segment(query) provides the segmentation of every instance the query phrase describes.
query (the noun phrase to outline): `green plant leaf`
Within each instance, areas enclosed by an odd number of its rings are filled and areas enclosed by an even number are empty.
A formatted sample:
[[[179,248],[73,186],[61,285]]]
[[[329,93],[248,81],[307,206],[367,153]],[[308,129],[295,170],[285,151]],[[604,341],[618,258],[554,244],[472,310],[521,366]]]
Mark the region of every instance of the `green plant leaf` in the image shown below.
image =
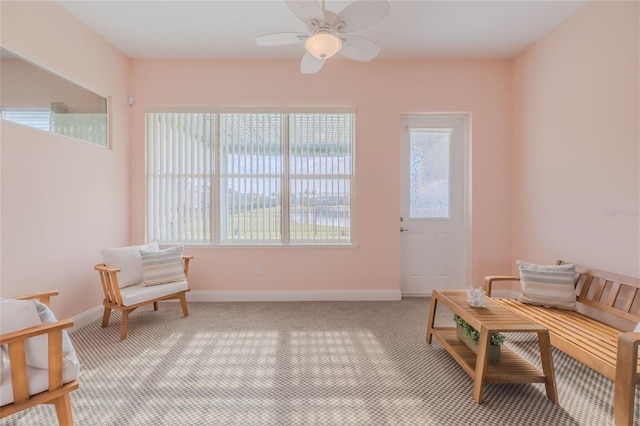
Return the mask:
[[[479,342],[480,334],[478,331],[471,326],[458,315],[454,314],[453,318],[455,323],[463,328],[465,335],[477,344]],[[504,343],[505,339],[504,335],[500,333],[492,333],[490,336],[490,344],[496,346],[500,346]]]

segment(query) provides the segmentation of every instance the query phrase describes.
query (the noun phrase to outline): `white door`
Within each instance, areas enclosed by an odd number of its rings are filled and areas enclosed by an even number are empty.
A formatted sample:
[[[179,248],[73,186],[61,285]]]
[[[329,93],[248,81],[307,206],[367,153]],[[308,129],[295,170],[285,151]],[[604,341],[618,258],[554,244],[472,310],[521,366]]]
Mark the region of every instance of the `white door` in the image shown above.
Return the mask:
[[[401,213],[399,228],[401,235],[402,252],[401,291],[403,295],[430,295],[434,289],[447,288],[464,288],[468,287],[467,264],[468,203],[467,198],[467,116],[424,115],[420,116],[406,116],[402,118]]]

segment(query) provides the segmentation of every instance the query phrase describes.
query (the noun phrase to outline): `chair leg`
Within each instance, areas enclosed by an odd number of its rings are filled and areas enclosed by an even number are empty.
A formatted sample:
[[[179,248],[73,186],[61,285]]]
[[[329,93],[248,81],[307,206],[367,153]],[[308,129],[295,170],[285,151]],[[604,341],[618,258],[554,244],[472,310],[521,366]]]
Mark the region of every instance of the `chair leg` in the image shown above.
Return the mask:
[[[127,334],[128,318],[130,311],[126,310],[122,311],[121,329],[120,336],[120,340],[124,340],[126,338]]]
[[[104,328],[108,326],[108,324],[110,317],[111,312],[111,308],[105,307],[104,310],[102,322],[102,327]]]
[[[154,311],[157,311],[158,309],[158,302],[154,302],[153,304],[154,308]]]
[[[54,401],[58,422],[60,426],[73,426],[73,421],[71,405],[70,396],[68,392],[62,396],[58,398]]]
[[[184,317],[188,316],[189,315],[188,310],[186,298],[186,294],[184,292],[179,296],[180,300]]]

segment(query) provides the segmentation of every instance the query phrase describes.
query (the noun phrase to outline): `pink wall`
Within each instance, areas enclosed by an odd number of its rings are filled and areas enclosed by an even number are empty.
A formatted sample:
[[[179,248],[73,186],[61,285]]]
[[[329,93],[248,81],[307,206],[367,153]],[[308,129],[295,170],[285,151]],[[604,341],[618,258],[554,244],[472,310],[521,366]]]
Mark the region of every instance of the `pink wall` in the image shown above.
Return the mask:
[[[92,268],[100,259],[100,247],[128,244],[129,228],[129,144],[128,137],[129,119],[127,102],[129,61],[126,57],[81,24],[54,2],[0,2],[1,24],[1,41],[3,46],[97,93],[111,98],[113,150],[107,149],[3,121],[1,125],[1,278],[0,289],[2,297],[7,297],[58,288],[61,294],[52,302],[54,310],[60,318],[76,315],[100,304],[102,299],[97,273]]]
[[[513,61],[503,60],[378,60],[368,64],[331,60],[319,75],[300,75],[297,61],[131,61],[70,16],[54,2],[0,2],[2,45],[100,94],[111,97],[113,150],[105,149],[4,122],[1,129],[1,243],[1,292],[4,297],[58,287],[62,293],[53,306],[61,316],[77,315],[100,304],[101,294],[92,265],[100,260],[100,248],[144,241],[144,110],[153,106],[348,106],[357,108],[355,228],[357,249],[232,248],[188,248],[195,257],[191,278],[194,290],[370,290],[399,288],[400,236],[398,231],[400,171],[400,114],[424,112],[462,112],[471,114],[472,215],[469,256],[473,283],[478,283],[485,274],[510,271],[515,257],[537,262],[551,262],[557,257],[628,275],[640,276],[639,165],[638,2],[592,2]],[[126,104],[128,94],[137,97],[134,108]],[[263,264],[264,274],[256,277],[254,267]],[[535,205],[539,216],[530,215]]]
[[[640,199],[639,16],[639,2],[591,2],[568,20],[515,59],[513,73],[513,257],[535,262],[552,262],[558,258],[630,276],[640,277]],[[533,218],[532,209],[536,205],[539,215]]]
[[[510,212],[510,144],[511,60],[378,60],[365,64],[342,60],[330,60],[320,74],[301,75],[297,61],[237,61],[133,60],[131,83],[136,102],[131,111],[132,168],[131,241],[144,241],[145,186],[144,165],[145,138],[144,113],[148,107],[295,106],[348,106],[356,108],[356,136],[355,242],[359,245],[354,249],[232,248],[188,248],[187,252],[196,256],[190,274],[191,287],[195,290],[308,290],[339,289],[348,290],[399,289],[400,261],[400,235],[398,231],[400,211],[400,115],[404,113],[433,112],[470,112],[472,117],[472,159],[473,176],[472,233],[470,240],[471,276],[478,285],[485,274],[508,268],[511,257]],[[263,265],[264,275],[255,275],[255,264]]]
[[[21,59],[2,59],[2,72],[0,83],[2,90],[1,95],[3,107],[43,107],[47,108],[54,102],[63,102],[68,108],[68,113],[81,112],[104,112],[104,98],[50,72]]]

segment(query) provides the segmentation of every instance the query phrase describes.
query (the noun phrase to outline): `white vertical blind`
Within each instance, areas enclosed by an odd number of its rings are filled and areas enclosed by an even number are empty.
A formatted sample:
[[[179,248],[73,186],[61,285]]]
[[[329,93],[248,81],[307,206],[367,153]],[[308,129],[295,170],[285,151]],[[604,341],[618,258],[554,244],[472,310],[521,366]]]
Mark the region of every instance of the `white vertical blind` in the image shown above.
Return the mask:
[[[221,194],[220,202],[221,208],[221,242],[248,243],[281,243],[281,204],[283,136],[283,128],[284,114],[246,113],[220,113],[220,132],[221,166],[220,180]]]
[[[351,241],[351,187],[352,165],[353,114],[344,114],[306,113],[306,114],[289,114],[290,188],[290,239],[292,243],[329,242]]]
[[[3,119],[35,128],[47,131],[51,131],[51,119],[52,113],[50,108],[4,108],[0,110],[0,117]]]
[[[351,196],[353,149],[353,113],[147,113],[148,239],[164,243],[223,244],[350,244],[352,236]]]
[[[214,171],[213,164],[213,122],[211,114],[201,113],[148,113],[147,118],[147,192],[148,196],[147,209],[147,240],[169,243],[212,243],[211,221],[212,217],[211,202],[212,180]]]

